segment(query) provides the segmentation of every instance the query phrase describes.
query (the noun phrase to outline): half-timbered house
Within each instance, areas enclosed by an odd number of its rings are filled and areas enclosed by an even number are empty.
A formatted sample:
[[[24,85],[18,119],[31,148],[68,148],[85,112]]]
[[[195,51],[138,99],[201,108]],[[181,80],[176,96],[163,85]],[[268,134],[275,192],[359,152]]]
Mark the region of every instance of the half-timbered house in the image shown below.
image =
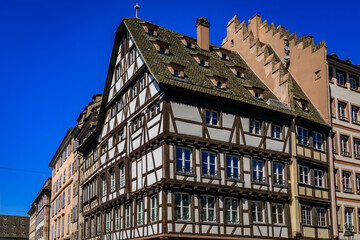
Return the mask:
[[[82,213],[84,217],[84,239],[159,239],[165,237],[169,239],[239,239],[243,238],[288,239],[301,236],[303,232],[313,232],[317,238],[328,238],[331,230],[328,175],[327,138],[329,127],[297,84],[291,79],[275,90],[283,93],[284,98],[279,98],[252,70],[238,53],[209,43],[209,21],[200,17],[197,22],[197,40],[137,18],[124,19],[117,30],[100,110],[96,135],[100,145],[99,160],[84,169]],[[272,57],[264,69],[269,74],[279,74],[273,65],[274,61]],[[292,215],[307,220],[295,232]],[[94,139],[93,151],[88,153],[94,154],[97,144]]]

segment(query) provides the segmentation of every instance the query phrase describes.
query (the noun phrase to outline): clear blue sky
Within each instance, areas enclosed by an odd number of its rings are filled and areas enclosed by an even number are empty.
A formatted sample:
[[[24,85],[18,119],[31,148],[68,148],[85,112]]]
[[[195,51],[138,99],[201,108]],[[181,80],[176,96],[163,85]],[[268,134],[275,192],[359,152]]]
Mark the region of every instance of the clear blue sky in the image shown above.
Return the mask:
[[[283,25],[292,32],[296,31],[300,35],[313,35],[316,43],[325,40],[328,47],[328,53],[336,52],[342,59],[350,58],[354,64],[360,64],[360,28],[358,24],[358,11],[360,4],[356,1],[268,1],[246,1],[242,0],[226,1],[185,1],[180,5],[174,4],[178,1],[110,0],[0,0],[0,71],[2,106],[0,118],[1,133],[0,144],[0,214],[26,215],[44,181],[44,173],[47,178],[51,173],[48,165],[68,129],[76,124],[76,119],[94,94],[101,93],[104,87],[114,36],[114,32],[124,17],[135,17],[134,5],[137,1],[140,6],[139,17],[183,34],[196,37],[195,21],[197,17],[206,16],[211,23],[210,32],[210,42],[219,46],[225,36],[227,22],[236,14],[240,20],[247,20],[257,13],[270,22]],[[17,169],[37,172],[24,172],[11,170],[3,168]]]

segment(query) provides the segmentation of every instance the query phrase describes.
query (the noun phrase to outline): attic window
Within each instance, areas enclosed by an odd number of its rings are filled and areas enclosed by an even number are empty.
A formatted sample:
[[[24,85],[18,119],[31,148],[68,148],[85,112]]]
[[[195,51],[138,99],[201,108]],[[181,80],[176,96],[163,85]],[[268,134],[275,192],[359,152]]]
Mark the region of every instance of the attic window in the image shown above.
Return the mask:
[[[263,100],[263,90],[259,88],[255,87],[247,87],[247,90],[251,93],[254,98],[259,100]]]
[[[153,36],[157,36],[158,34],[157,35],[158,26],[152,25],[154,24],[147,23],[143,23],[142,26],[146,33]]]
[[[209,67],[209,62],[208,64],[209,57],[206,56],[198,53],[199,54],[193,54],[193,56],[195,60],[200,66],[205,67]]]
[[[193,49],[195,49],[195,40],[189,37],[183,36],[179,38],[180,40],[184,45],[185,46],[188,48]]]
[[[236,66],[232,67],[229,67],[230,69],[236,77],[241,78],[245,78],[244,71],[244,69],[240,67]]]
[[[304,112],[309,112],[308,103],[307,101],[300,99],[295,99],[296,102]]]
[[[222,89],[226,89],[226,79],[222,77],[216,76],[209,76],[209,78],[211,81],[217,88]]]
[[[223,60],[229,61],[230,59],[229,57],[230,51],[223,49],[219,49],[217,52],[218,56]]]
[[[167,66],[167,67],[171,74],[176,77],[180,78],[184,78],[184,66],[174,63],[170,63],[165,65]]]
[[[165,42],[158,40],[154,41],[152,41],[153,44],[155,48],[158,52],[162,54],[169,55],[170,53],[169,48],[169,44]]]

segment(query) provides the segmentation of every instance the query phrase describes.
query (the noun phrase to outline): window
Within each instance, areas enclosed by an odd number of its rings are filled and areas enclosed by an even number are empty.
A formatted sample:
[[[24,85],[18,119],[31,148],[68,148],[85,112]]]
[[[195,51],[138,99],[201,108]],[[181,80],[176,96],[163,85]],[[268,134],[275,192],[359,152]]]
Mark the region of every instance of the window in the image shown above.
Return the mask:
[[[298,126],[298,143],[302,145],[308,146],[309,145],[308,138],[308,130],[304,128]]]
[[[252,160],[253,176],[253,181],[259,183],[265,183],[264,172],[264,162],[260,160]]]
[[[325,215],[326,211],[325,208],[318,208],[316,209],[317,215],[317,225],[320,226],[326,226],[326,219]]]
[[[339,118],[340,120],[344,120],[347,121],[346,107],[347,104],[343,102],[340,102],[339,100],[338,105],[338,110]]]
[[[218,126],[219,124],[219,115],[217,111],[214,111],[206,110],[206,124],[209,125]]]
[[[102,178],[102,196],[106,196],[107,192],[107,184],[105,175],[103,175]]]
[[[144,89],[145,84],[144,77],[142,77],[141,79],[140,77],[139,84],[139,89],[140,91]]]
[[[192,48],[192,46],[191,42],[187,41],[186,42],[186,47],[191,48]]]
[[[217,176],[216,163],[216,155],[215,153],[203,151],[202,154],[202,171],[204,176]]]
[[[215,221],[215,197],[207,196],[201,196],[201,220],[204,222],[208,222]]]
[[[107,143],[106,142],[103,146],[102,144],[102,154],[106,153],[108,149]]]
[[[64,227],[65,221],[65,216],[63,216],[62,219],[62,227],[61,236],[64,236],[64,231],[65,225]]]
[[[148,29],[148,32],[146,32],[150,35],[154,35],[154,31],[152,29]]]
[[[348,138],[350,137],[342,135],[340,136],[341,142],[341,154],[347,156],[351,155],[350,154],[348,150]]]
[[[190,196],[187,194],[180,193],[176,193],[174,194],[175,202],[175,219],[178,220],[190,220]]]
[[[172,75],[179,77],[180,77],[180,72],[179,71],[175,69],[174,72],[174,74]]]
[[[143,202],[144,201],[140,200],[138,201],[137,202],[137,225],[139,225],[143,224]]]
[[[359,117],[359,107],[353,106],[351,108],[352,122],[358,124],[360,124]]]
[[[131,220],[130,215],[131,207],[130,209],[130,204],[127,204],[125,208],[126,219],[125,220],[125,225],[126,227],[130,227],[130,222]]]
[[[136,116],[132,122],[133,126],[133,131],[135,131],[139,129],[142,125],[142,116],[137,116],[137,118]]]
[[[89,228],[88,224],[88,220],[86,220],[85,223],[84,231],[85,233],[85,238],[87,238],[89,237],[88,234],[89,236],[88,232],[88,228]]]
[[[189,149],[177,147],[176,150],[176,170],[177,172],[188,173],[192,173],[191,154],[191,150]]]
[[[300,183],[309,184],[309,168],[304,166],[301,166],[299,167],[300,171]]]
[[[239,162],[239,158],[235,156],[231,156],[230,155],[226,156],[226,163],[227,169],[226,167],[227,174],[227,178],[234,179],[240,179],[240,173]]]
[[[251,203],[252,221],[258,223],[263,223],[264,221],[264,206],[263,202],[257,201],[252,201]]]
[[[284,165],[279,163],[273,163],[273,179],[274,185],[285,185],[284,172]]]
[[[238,213],[239,207],[238,200],[236,199],[226,199],[225,202],[226,210],[226,214],[225,218],[227,223],[238,223],[239,221],[239,216],[238,218],[239,213],[239,211]]]
[[[354,229],[353,220],[353,208],[350,208],[346,207],[345,210],[345,226],[346,230],[352,230]]]
[[[345,171],[343,171],[343,185],[344,191],[349,192],[353,191],[352,190],[351,183],[351,172]]]
[[[91,218],[90,223],[90,233],[91,237],[95,236],[95,222],[94,218]]]
[[[119,230],[120,228],[120,210],[118,207],[115,211],[115,230]]]
[[[110,172],[110,186],[111,192],[115,191],[115,172],[116,171],[112,170]]]
[[[318,150],[322,150],[323,140],[322,141],[322,136],[321,134],[316,132],[312,132],[313,142],[313,148]]]
[[[101,231],[101,215],[99,215],[101,214],[97,215],[97,229],[96,227],[97,231],[96,229],[98,235]]]
[[[276,139],[280,139],[281,137],[281,126],[276,125],[272,125],[271,128],[271,137]]]
[[[133,98],[136,97],[137,93],[137,85],[136,82],[134,86],[133,84],[132,91],[132,96]]]
[[[106,224],[105,222],[106,229],[105,227],[106,232],[109,232],[111,230],[110,221],[111,223],[110,216],[110,212],[106,212]]]
[[[122,107],[122,101],[120,98],[117,103],[117,110],[120,111]]]
[[[311,208],[310,206],[302,205],[301,208],[302,223],[307,225],[311,225]]]
[[[356,175],[356,188],[358,195],[360,192],[360,175],[358,172]]]
[[[358,82],[356,78],[357,77],[350,77],[350,88],[356,90],[358,89]]]
[[[136,54],[135,56],[136,52],[136,48],[135,47],[133,48],[129,51],[129,66],[135,62]]]
[[[315,186],[320,187],[324,187],[324,175],[322,170],[319,170],[315,169],[314,172],[315,182]]]
[[[221,53],[221,59],[226,60],[227,60],[227,55],[225,53]]]
[[[120,178],[120,188],[125,186],[125,169],[124,164],[121,164],[119,168]]]
[[[69,185],[68,192],[68,199],[67,204],[70,204],[71,194],[71,185]]]
[[[258,135],[261,135],[261,122],[257,120],[250,119],[250,133]]]
[[[336,72],[337,84],[341,85],[345,85],[345,81],[344,74],[339,72]]]
[[[158,220],[158,208],[157,195],[153,195],[152,197],[151,195],[150,201],[150,205],[151,209],[150,214],[150,221],[153,222]]]
[[[114,117],[116,114],[116,104],[113,104],[111,108],[111,117]]]
[[[116,66],[116,80],[120,79],[120,75],[121,71],[120,64]]]
[[[272,207],[272,220],[274,224],[284,224],[284,209],[283,204],[273,204]]]

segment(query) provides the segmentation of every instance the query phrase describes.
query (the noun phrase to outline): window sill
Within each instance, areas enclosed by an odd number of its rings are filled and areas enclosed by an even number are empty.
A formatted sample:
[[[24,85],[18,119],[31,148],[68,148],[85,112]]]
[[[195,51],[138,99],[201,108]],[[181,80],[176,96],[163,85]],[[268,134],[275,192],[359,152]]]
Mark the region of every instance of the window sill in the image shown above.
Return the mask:
[[[191,172],[180,172],[176,171],[176,173],[175,171],[176,175],[188,176],[195,177],[196,177],[196,174]]]
[[[249,135],[258,137],[262,137],[262,134],[261,133],[257,134],[249,132],[248,133]]]
[[[219,175],[214,176],[206,175],[201,175],[202,178],[208,178],[217,180],[221,180],[221,177],[217,176]]]
[[[345,118],[347,117],[343,118],[345,117],[341,118],[339,117],[338,119],[341,121],[349,123],[349,119]]]
[[[348,89],[346,84],[344,85],[337,83],[336,85],[343,88]]]

